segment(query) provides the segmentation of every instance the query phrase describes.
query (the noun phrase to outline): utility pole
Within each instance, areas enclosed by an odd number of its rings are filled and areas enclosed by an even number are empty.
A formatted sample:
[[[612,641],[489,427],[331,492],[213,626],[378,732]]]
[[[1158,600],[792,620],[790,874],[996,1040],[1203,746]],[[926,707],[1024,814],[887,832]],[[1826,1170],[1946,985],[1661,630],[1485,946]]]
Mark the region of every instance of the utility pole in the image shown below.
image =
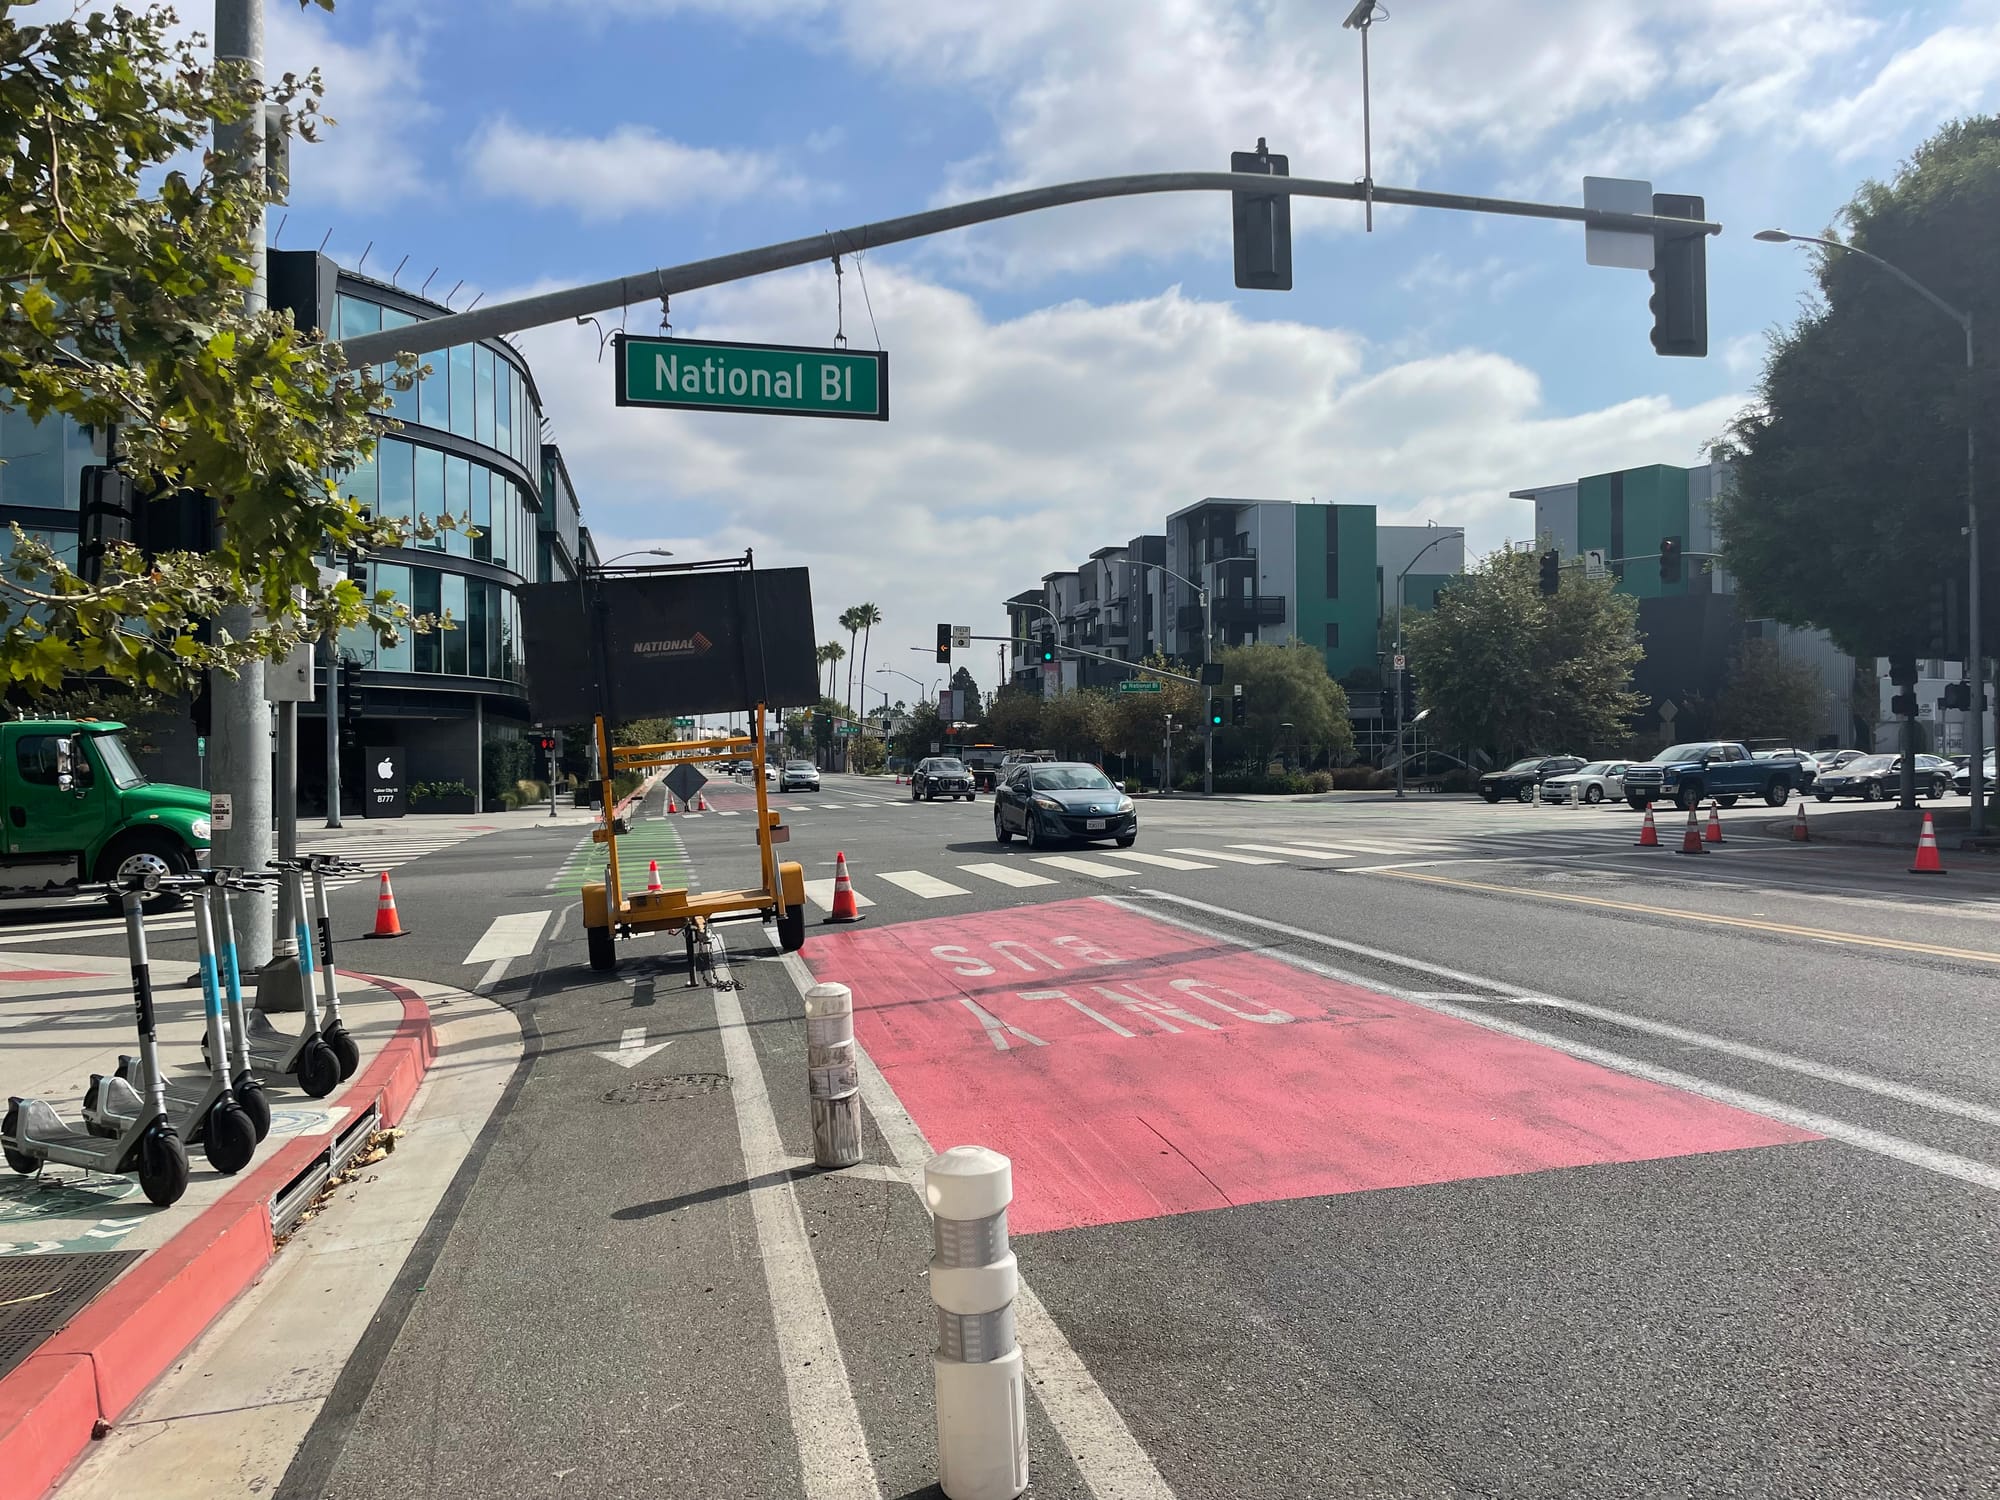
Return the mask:
[[[231,825],[213,830],[212,859],[216,864],[262,871],[272,855],[272,753],[263,661],[253,659],[232,675],[214,671],[210,677],[215,788],[233,798]],[[239,61],[259,87],[263,78],[264,22],[261,0],[215,0],[214,53],[217,62]],[[263,191],[265,117],[259,101],[239,121],[214,127],[218,146],[243,148],[245,170],[259,175],[258,190]],[[272,959],[272,916],[266,902],[241,902],[237,938],[244,968],[260,969]],[[261,205],[251,217],[242,251],[253,277],[244,294],[244,310],[254,315],[266,309],[267,293],[264,213]],[[249,608],[234,606],[219,613],[216,628],[240,639],[254,627]]]
[[[1162,790],[1162,795],[1171,795],[1173,787],[1172,766],[1172,747],[1171,743],[1174,726],[1174,716],[1170,713],[1165,716],[1164,742],[1164,772]]]
[[[343,827],[340,800],[341,779],[340,766],[340,734],[337,643],[331,632],[319,642],[325,688],[325,750],[327,789],[326,828],[337,829]]]

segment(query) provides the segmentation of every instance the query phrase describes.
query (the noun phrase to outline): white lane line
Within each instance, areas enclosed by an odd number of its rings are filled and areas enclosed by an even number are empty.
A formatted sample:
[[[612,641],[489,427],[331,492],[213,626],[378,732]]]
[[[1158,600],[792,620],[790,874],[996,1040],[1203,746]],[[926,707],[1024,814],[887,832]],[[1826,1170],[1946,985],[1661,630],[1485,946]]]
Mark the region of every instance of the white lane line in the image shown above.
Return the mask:
[[[1263,853],[1283,855],[1295,858],[1322,859],[1349,857],[1339,851],[1290,844],[1282,845],[1256,844],[1231,844],[1229,848]]]
[[[1026,1364],[1034,1377],[1029,1387],[1061,1438],[1076,1467],[1097,1500],[1174,1500],[1174,1496],[1146,1452],[1025,1279],[1018,1280],[1014,1307],[1017,1334]],[[921,1194],[923,1165],[934,1155],[932,1147],[858,1040],[854,1047],[860,1094],[905,1182]],[[782,964],[802,998],[816,980],[796,954],[787,954]]]
[[[1487,1009],[1456,1004],[1429,993],[1405,990],[1375,978],[1341,970],[1273,948],[1259,950],[1296,967],[1400,999],[1634,1076],[1698,1094],[1883,1156],[2000,1192],[2000,1168],[1838,1119],[1500,1018]],[[1980,1104],[1604,1008],[1541,994],[1440,966],[1169,893],[1149,890],[1139,894],[1230,921],[1272,931],[1299,941],[1433,975],[1461,985],[1488,990],[1521,1005],[1568,1011],[1610,1021],[1691,1045],[1922,1108],[1990,1124],[2000,1124],[2000,1111]],[[1097,898],[1220,941],[1238,941],[1225,933],[1118,898]]]
[[[1003,863],[975,863],[958,866],[960,871],[1000,884],[1020,888],[1052,884],[1056,883],[1053,879]]]
[[[932,899],[970,894],[965,888],[920,871],[879,872],[875,878],[888,882],[924,899]]]
[[[715,816],[722,817],[732,817],[741,815],[741,810],[718,810]]]
[[[493,919],[484,935],[478,940],[462,961],[464,966],[526,956],[535,951],[550,915],[546,909],[532,912],[499,915]]]
[[[842,810],[846,808],[848,804],[838,803],[822,803],[816,804],[826,810]]]
[[[711,991],[738,1123],[747,1193],[754,1218],[805,1496],[810,1500],[879,1500],[877,1480],[832,1317],[803,1220],[765,1080],[729,970],[721,935],[715,934],[713,968],[717,982]]]
[[[1102,851],[1107,858],[1130,861],[1146,865],[1180,871],[1211,869],[1213,865],[1192,860],[1136,851],[1108,851]]]
[[[1079,874],[1101,877],[1116,877],[1137,875],[1140,871],[1105,864],[1071,856],[1033,856],[1035,862]]]
[[[1173,848],[1168,852],[1208,860],[1215,860],[1244,865],[1271,865],[1281,863],[1281,861],[1265,857],[1198,848]]]
[[[825,911],[831,912],[835,880],[828,878],[804,881],[804,887],[808,900]],[[873,901],[858,890],[854,892],[857,908],[873,906]]]

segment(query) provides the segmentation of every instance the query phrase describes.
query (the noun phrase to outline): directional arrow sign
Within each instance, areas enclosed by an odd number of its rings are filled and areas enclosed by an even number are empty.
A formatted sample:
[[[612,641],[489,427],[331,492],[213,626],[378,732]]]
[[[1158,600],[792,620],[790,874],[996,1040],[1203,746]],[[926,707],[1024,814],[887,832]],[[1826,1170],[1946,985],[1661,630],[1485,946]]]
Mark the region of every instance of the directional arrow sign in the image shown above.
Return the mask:
[[[685,803],[692,800],[705,786],[708,778],[691,764],[683,762],[675,766],[665,779],[669,788],[679,800]]]
[[[649,1044],[645,1041],[646,1031],[643,1026],[624,1029],[617,1050],[596,1050],[595,1055],[628,1070],[671,1044],[671,1040]]]

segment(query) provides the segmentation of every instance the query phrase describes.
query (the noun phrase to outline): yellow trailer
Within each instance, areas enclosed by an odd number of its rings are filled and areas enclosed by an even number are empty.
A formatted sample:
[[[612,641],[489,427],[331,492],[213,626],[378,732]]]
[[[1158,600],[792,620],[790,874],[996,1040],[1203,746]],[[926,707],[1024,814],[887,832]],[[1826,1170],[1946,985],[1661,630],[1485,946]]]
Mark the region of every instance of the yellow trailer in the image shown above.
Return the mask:
[[[790,834],[769,804],[765,771],[766,710],[756,705],[750,734],[637,746],[611,747],[602,715],[594,720],[600,763],[606,770],[602,785],[603,824],[592,837],[608,847],[605,880],[582,887],[582,906],[590,966],[606,972],[616,968],[615,939],[647,932],[686,933],[691,954],[711,921],[754,917],[774,921],[783,952],[797,952],[804,940],[804,875],[799,862],[777,860],[776,848]],[[760,885],[754,888],[693,893],[685,889],[624,893],[617,853],[617,837],[626,830],[614,814],[613,771],[644,771],[672,765],[736,761],[747,756],[753,762]]]

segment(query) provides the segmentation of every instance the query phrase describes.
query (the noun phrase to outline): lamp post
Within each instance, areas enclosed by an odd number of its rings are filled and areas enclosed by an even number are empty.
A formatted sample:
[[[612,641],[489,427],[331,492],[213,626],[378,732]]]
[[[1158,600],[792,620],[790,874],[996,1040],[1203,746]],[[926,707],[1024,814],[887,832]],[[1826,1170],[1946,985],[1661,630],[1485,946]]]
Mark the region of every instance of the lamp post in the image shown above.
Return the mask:
[[[1403,655],[1402,618],[1403,600],[1406,576],[1430,549],[1452,538],[1463,539],[1463,530],[1444,529],[1413,556],[1409,563],[1397,574],[1394,653],[1397,660],[1394,666],[1394,716],[1396,728],[1396,800],[1406,800],[1405,770],[1402,739],[1404,726],[1402,721],[1404,669],[1400,663]]]
[[[1976,484],[1976,411],[1973,398],[1975,348],[1972,314],[1953,306],[1896,265],[1864,249],[1826,238],[1767,228],[1753,237],[1765,243],[1808,243],[1856,255],[1876,265],[1958,324],[1962,330],[1966,379],[1965,453],[1966,527],[1969,578],[1968,593],[1967,671],[1972,688],[1969,775],[1970,831],[1977,838],[1985,832],[1984,726],[1986,690],[1981,635],[1981,562]],[[1907,745],[1905,751],[1906,783],[1915,759]]]
[[[611,558],[602,560],[596,566],[601,570],[628,557],[645,556],[669,558],[675,555],[671,550],[662,548],[634,549]]]
[[[1211,596],[1208,588],[1158,563],[1141,560],[1135,566],[1154,568],[1194,590],[1203,613],[1203,666],[1208,663],[1213,646],[1213,630]],[[1213,750],[1213,713],[1209,709],[1214,690],[1204,685],[1204,758],[1203,795],[1213,795]]]

